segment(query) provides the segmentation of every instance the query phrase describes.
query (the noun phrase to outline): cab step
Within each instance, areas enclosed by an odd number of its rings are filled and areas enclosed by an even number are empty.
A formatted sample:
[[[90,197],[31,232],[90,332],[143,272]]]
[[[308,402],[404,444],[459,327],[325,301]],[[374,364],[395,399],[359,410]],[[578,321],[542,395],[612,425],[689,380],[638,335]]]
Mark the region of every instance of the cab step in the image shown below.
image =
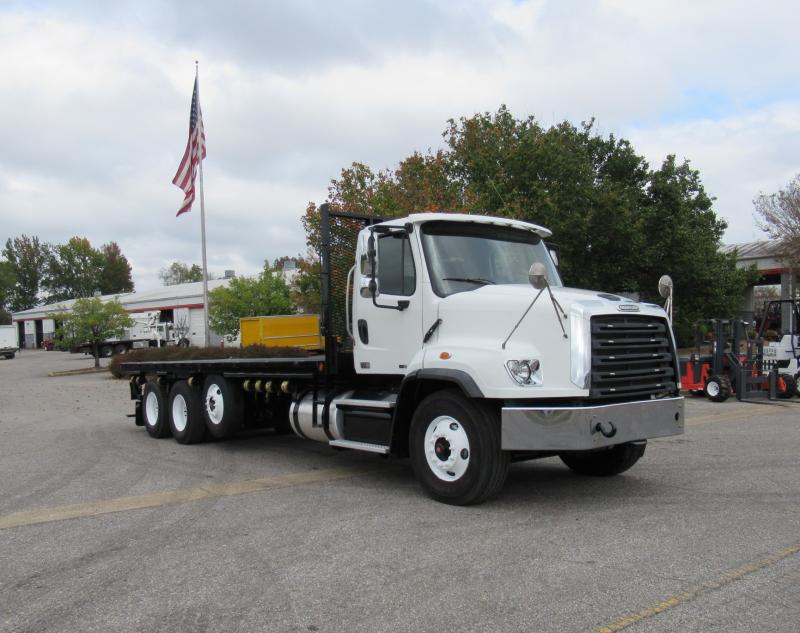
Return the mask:
[[[389,446],[349,440],[332,440],[328,443],[331,446],[375,453],[384,455],[388,455],[390,450]]]

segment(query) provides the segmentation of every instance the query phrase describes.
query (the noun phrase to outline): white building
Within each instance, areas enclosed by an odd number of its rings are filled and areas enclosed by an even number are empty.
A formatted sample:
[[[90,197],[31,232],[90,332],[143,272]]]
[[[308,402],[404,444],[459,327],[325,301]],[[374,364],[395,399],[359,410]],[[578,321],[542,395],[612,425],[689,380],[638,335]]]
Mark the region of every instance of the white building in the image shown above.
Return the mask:
[[[188,325],[188,337],[192,345],[203,346],[205,336],[203,310],[203,285],[201,281],[162,287],[148,291],[101,296],[102,302],[117,299],[129,313],[160,311],[160,322],[170,322],[178,326],[183,324]],[[55,319],[58,315],[69,311],[75,300],[69,300],[61,302],[40,306],[12,314],[12,322],[18,325],[20,346],[28,348],[39,348],[43,341],[53,338],[55,330]],[[229,283],[230,279],[208,280],[209,291]],[[210,339],[212,345],[218,344],[222,338],[212,331]]]

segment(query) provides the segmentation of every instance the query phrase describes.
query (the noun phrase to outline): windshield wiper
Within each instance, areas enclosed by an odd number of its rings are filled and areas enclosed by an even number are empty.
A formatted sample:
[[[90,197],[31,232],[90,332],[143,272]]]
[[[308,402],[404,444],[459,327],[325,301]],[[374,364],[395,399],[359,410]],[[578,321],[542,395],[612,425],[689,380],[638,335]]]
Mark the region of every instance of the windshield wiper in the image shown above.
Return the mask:
[[[472,278],[448,277],[441,280],[448,281],[456,281],[473,283],[479,285],[496,285],[496,282],[488,279],[482,278]]]

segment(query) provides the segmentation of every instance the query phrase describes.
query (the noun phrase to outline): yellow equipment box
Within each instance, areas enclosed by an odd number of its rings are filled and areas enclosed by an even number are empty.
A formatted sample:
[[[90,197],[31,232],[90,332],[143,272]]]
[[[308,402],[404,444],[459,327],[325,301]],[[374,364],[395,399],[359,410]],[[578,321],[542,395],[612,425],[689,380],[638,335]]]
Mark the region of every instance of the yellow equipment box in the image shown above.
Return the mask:
[[[319,326],[319,315],[302,315],[285,315],[250,317],[240,318],[241,347],[257,344],[270,347],[296,347],[308,349],[323,349],[323,343]]]

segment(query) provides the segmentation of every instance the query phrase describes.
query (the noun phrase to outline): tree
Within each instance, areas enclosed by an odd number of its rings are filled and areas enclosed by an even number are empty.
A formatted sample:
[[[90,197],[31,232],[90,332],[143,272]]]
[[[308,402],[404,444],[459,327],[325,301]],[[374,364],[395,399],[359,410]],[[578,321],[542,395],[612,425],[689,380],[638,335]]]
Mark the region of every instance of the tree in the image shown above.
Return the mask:
[[[60,318],[62,339],[60,345],[70,348],[87,343],[91,345],[95,362],[95,368],[99,368],[100,346],[104,341],[122,336],[126,328],[131,327],[133,322],[126,311],[117,300],[105,302],[96,297],[89,298],[79,298],[73,305],[71,312],[63,314]]]
[[[43,288],[48,293],[47,302],[53,302],[76,298],[90,297],[96,292],[101,292],[101,280],[105,263],[103,253],[93,247],[87,238],[74,236],[65,244],[59,244],[53,248],[42,284]]]
[[[0,261],[0,325],[11,324],[11,315],[9,309],[15,290],[16,280],[16,276],[14,267],[10,262],[4,261]]]
[[[800,269],[800,172],[785,187],[770,195],[762,194],[755,198],[756,221],[759,227],[772,238],[778,241],[782,259],[795,270]]]
[[[725,224],[713,211],[713,199],[705,193],[698,171],[668,155],[661,167],[653,171],[627,140],[597,134],[593,120],[576,126],[567,121],[545,128],[533,117],[518,119],[503,105],[495,112],[449,120],[443,134],[447,149],[422,155],[416,152],[400,161],[396,169],[374,172],[367,164],[355,162],[330,183],[327,201],[340,210],[388,218],[419,210],[447,210],[505,216],[546,226],[554,232],[553,240],[561,249],[561,273],[567,285],[639,294],[643,299],[658,300],[656,287],[659,276],[669,272],[676,284],[676,318],[683,333],[695,318],[730,316],[736,309],[751,273],[735,268],[735,256],[718,253]],[[332,222],[332,271],[349,270],[354,237],[347,237],[347,221]],[[310,203],[303,218],[309,247],[319,253],[319,212]]]
[[[117,243],[113,241],[102,246],[101,251],[103,258],[102,270],[100,275],[99,286],[100,292],[105,295],[126,292],[133,292],[134,286],[131,275],[131,267],[129,262],[122,252]]]
[[[203,281],[203,275],[202,268],[196,264],[188,265],[180,262],[174,261],[167,267],[161,269],[159,276],[165,286],[175,285],[185,283]]]
[[[257,277],[240,277],[232,279],[227,287],[221,286],[209,292],[209,321],[211,329],[222,335],[234,337],[239,334],[239,319],[243,317],[288,314],[292,312],[292,304],[289,287],[280,275],[266,263],[263,270]]]
[[[49,258],[51,248],[48,244],[40,242],[37,236],[30,237],[24,234],[12,239],[8,239],[2,254],[11,265],[16,279],[14,290],[8,302],[8,308],[13,312],[24,310],[34,307],[39,301],[39,294],[46,265]]]
[[[321,268],[319,258],[310,248],[306,257],[299,254],[295,256],[283,256],[275,259],[272,268],[277,271],[284,271],[284,280],[289,284],[291,299],[296,311],[308,314],[319,313],[321,301],[321,280],[320,276]],[[293,262],[294,266],[290,269],[295,271],[291,278],[287,280],[286,267],[287,262]]]

